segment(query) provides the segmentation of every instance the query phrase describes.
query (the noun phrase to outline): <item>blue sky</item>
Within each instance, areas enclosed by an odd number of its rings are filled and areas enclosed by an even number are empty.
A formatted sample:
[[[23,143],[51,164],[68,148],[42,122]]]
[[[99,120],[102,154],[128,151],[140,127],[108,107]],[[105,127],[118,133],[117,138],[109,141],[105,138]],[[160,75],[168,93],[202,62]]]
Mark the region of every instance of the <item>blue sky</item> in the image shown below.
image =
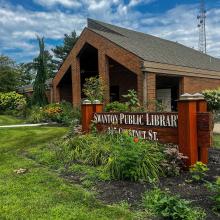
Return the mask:
[[[38,53],[36,35],[44,36],[46,40],[46,48],[50,49],[57,45],[61,44],[65,33],[69,33],[74,30],[79,34],[86,25],[86,19],[88,17],[150,34],[170,40],[176,41],[190,47],[198,49],[198,36],[197,21],[196,17],[198,13],[199,4],[199,0],[0,0],[0,54],[7,55],[19,62],[27,62],[32,60]],[[206,0],[207,14],[207,50],[209,55],[220,57],[220,0]]]

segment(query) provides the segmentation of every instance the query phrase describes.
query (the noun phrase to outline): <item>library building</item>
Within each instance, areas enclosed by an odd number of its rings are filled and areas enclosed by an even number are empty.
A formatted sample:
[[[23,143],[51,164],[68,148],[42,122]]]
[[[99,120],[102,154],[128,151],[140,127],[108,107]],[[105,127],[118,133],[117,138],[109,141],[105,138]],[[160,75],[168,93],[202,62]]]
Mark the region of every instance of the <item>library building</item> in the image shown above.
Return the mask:
[[[105,103],[116,101],[125,101],[122,95],[127,94],[127,91],[133,89],[137,92],[140,102],[144,105],[150,101],[157,100],[161,102],[167,111],[176,111],[178,98],[181,94],[188,93],[192,94],[201,92],[206,89],[215,89],[220,87],[220,59],[205,54],[176,42],[173,42],[150,35],[94,20],[88,18],[88,24],[82,32],[78,40],[57,73],[52,83],[53,95],[53,102],[59,102],[63,100],[73,103],[74,106],[80,106],[82,100],[85,98],[82,89],[85,79],[94,76],[100,76],[105,84]]]

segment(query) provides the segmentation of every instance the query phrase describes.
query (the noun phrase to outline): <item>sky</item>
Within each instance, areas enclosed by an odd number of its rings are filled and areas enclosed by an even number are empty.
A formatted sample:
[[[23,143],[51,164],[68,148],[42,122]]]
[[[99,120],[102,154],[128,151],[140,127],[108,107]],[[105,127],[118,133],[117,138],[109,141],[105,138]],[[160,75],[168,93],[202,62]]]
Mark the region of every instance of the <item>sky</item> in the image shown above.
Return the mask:
[[[0,54],[9,56],[17,62],[28,62],[38,55],[38,44],[35,36],[38,35],[45,38],[46,48],[49,50],[57,45],[62,45],[64,34],[70,34],[74,29],[79,35],[87,23],[87,17],[94,19],[153,35],[166,39],[178,42],[194,49],[198,49],[198,40],[199,34],[197,26],[197,15],[199,11],[199,0],[0,0]],[[220,58],[220,0],[206,0],[207,18],[206,22],[207,34],[207,54]]]

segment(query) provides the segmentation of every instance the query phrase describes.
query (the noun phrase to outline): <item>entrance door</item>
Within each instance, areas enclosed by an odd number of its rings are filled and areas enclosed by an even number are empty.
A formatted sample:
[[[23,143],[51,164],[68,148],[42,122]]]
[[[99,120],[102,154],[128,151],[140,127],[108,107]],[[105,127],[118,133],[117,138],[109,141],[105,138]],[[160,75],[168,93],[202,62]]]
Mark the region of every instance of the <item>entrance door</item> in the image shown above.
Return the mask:
[[[159,103],[161,103],[164,108],[164,111],[171,112],[171,89],[158,89],[157,92],[157,99]]]

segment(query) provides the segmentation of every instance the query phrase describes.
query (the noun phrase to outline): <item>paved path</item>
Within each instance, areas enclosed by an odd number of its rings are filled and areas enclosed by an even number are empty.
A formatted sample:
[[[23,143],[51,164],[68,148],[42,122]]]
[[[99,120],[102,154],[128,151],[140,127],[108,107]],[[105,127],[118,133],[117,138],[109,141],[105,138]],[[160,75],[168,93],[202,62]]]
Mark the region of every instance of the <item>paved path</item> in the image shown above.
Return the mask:
[[[0,128],[10,128],[25,127],[33,127],[45,125],[52,124],[50,123],[40,123],[36,124],[24,124],[12,125],[8,125],[0,126]]]

